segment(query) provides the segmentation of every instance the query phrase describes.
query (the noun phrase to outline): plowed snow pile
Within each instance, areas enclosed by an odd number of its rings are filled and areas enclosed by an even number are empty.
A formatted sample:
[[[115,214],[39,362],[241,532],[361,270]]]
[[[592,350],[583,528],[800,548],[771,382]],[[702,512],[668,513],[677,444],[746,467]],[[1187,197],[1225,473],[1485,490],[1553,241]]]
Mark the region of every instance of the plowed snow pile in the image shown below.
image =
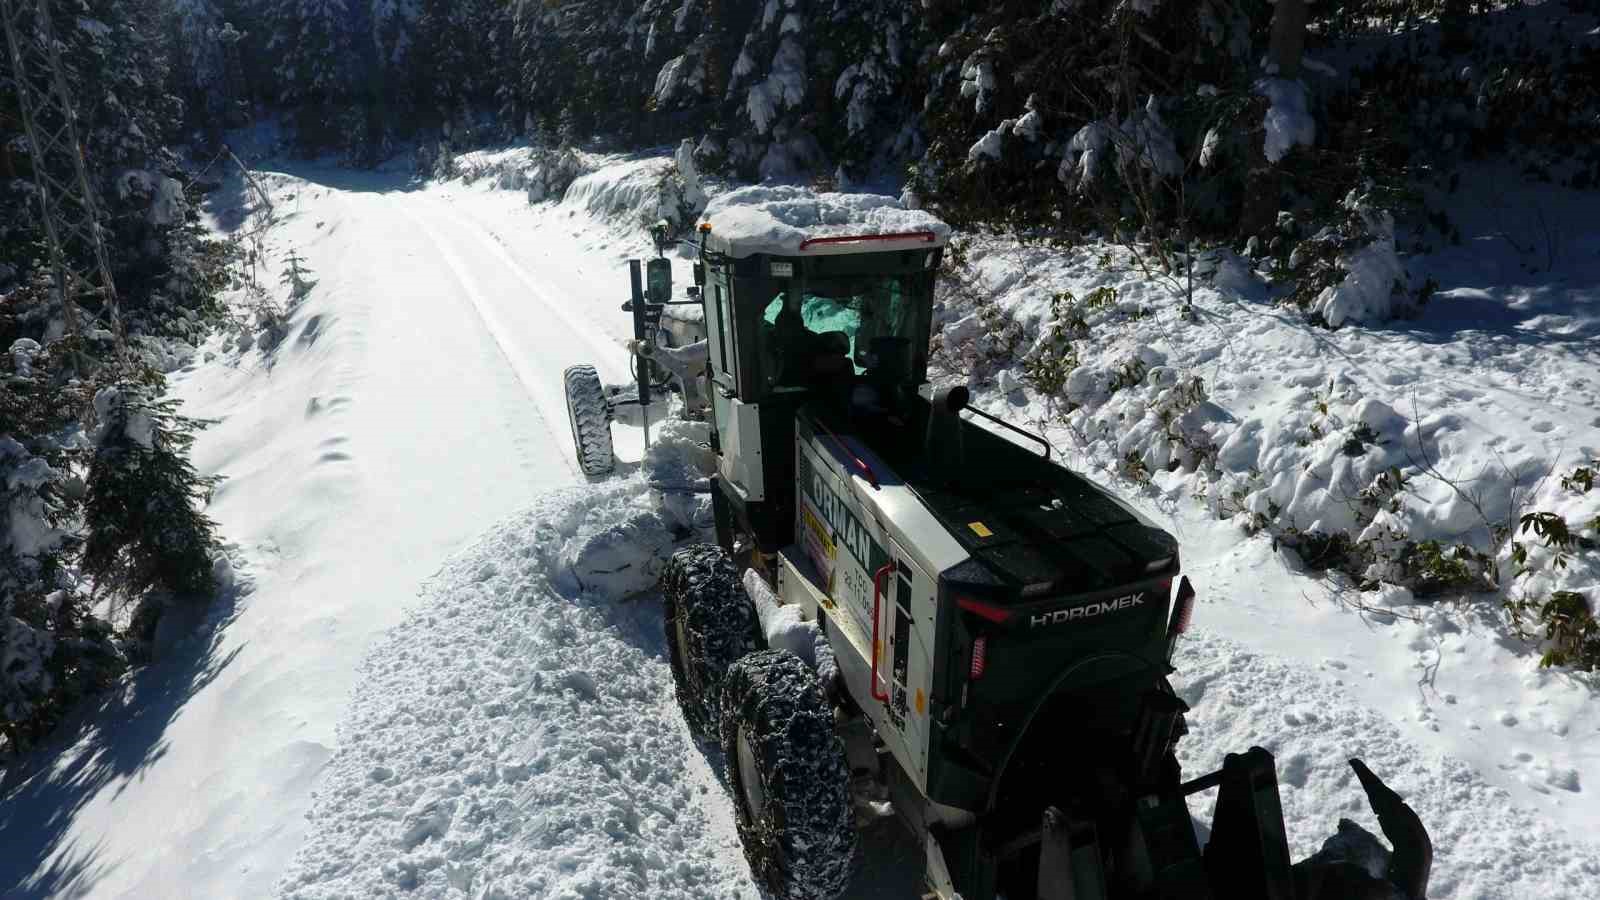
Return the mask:
[[[444,566],[416,611],[369,654],[334,757],[315,798],[310,835],[280,885],[288,897],[370,897],[414,890],[414,896],[492,898],[753,897],[723,791],[688,735],[674,702],[655,598],[629,599],[649,587],[675,540],[688,538],[705,524],[703,496],[662,504],[641,471],[594,486],[553,491]],[[657,441],[650,473],[658,482],[694,445],[679,429]]]

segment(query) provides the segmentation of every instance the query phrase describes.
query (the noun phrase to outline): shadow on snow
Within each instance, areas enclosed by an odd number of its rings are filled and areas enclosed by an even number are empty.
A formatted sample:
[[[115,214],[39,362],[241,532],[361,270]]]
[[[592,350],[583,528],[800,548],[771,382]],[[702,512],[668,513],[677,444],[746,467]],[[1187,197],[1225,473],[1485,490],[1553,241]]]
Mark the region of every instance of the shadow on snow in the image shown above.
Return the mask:
[[[49,741],[9,763],[0,775],[0,894],[14,900],[79,897],[88,894],[99,880],[114,870],[119,861],[104,859],[100,845],[88,846],[68,836],[79,813],[98,797],[114,804],[128,783],[164,756],[168,748],[167,729],[188,701],[226,669],[242,648],[222,649],[222,638],[236,611],[241,587],[219,594],[196,631],[175,645],[164,658],[136,670],[104,694],[90,699],[71,714]]]

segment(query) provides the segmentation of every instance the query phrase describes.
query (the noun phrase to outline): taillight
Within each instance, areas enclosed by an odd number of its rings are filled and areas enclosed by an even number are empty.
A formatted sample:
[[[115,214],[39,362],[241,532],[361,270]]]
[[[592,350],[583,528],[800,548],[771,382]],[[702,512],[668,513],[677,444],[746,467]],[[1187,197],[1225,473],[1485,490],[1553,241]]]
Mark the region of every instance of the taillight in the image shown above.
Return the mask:
[[[987,636],[980,636],[975,639],[972,648],[972,653],[969,671],[969,679],[974,681],[980,679],[984,673],[986,665]]]
[[[1196,593],[1188,578],[1184,576],[1180,582],[1170,617],[1168,631],[1168,655],[1169,661],[1174,651],[1177,638],[1189,629],[1191,622]]]
[[[1003,624],[1011,618],[1012,612],[1007,608],[981,602],[970,597],[958,596],[956,600],[957,606],[962,610],[974,614],[987,621],[999,624]]]

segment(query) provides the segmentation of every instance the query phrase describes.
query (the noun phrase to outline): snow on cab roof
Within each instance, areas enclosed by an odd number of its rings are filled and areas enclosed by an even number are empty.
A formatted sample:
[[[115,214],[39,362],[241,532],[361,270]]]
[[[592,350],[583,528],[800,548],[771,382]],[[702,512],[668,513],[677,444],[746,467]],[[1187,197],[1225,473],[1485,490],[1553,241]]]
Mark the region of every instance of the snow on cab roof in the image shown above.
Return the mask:
[[[719,195],[708,206],[702,220],[711,224],[707,248],[739,259],[760,253],[783,255],[818,255],[857,252],[867,249],[904,249],[915,246],[937,247],[948,242],[950,227],[927,211],[905,208],[897,198],[879,194],[819,193],[795,186],[757,186],[745,187]],[[838,239],[869,235],[882,239],[890,235],[905,235],[904,240],[886,241],[876,246]]]

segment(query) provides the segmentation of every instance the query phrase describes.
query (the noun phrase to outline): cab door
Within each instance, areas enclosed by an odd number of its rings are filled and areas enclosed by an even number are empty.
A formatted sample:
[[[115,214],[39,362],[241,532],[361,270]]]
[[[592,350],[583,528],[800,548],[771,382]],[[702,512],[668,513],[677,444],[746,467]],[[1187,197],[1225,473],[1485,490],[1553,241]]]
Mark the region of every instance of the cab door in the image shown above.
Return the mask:
[[[747,502],[763,501],[766,496],[764,472],[762,467],[760,405],[745,402],[739,398],[739,380],[737,329],[734,318],[731,288],[726,270],[714,269],[709,275],[703,302],[711,370],[711,402],[716,429],[720,441],[719,474]]]

